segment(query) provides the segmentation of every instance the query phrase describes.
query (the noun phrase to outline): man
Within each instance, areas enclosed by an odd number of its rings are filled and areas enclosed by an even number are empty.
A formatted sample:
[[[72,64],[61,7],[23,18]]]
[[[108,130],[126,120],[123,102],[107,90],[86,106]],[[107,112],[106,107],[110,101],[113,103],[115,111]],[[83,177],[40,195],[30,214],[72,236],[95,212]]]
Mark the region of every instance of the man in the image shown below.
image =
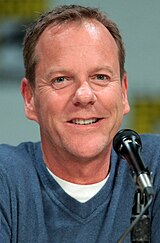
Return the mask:
[[[132,212],[133,200],[136,188],[130,175],[128,165],[120,160],[112,149],[112,142],[114,137],[121,125],[123,116],[129,112],[129,106],[127,97],[128,81],[124,66],[125,53],[122,40],[117,25],[95,9],[72,5],[60,7],[41,16],[27,31],[24,42],[24,59],[26,74],[22,81],[21,89],[24,100],[25,112],[28,119],[36,121],[40,126],[41,143],[33,143],[29,142],[23,143],[16,147],[2,145],[0,149],[0,215],[1,219],[0,232],[1,242],[72,242],[77,243],[82,242],[86,243],[95,242],[117,242],[120,237],[129,225]],[[152,169],[154,181],[155,199],[150,210],[150,214],[152,222],[152,242],[158,242],[160,233],[159,220],[160,214],[159,205],[160,199],[159,191],[160,187],[158,166],[160,162],[160,153],[158,149],[160,141],[160,136],[142,136],[144,146],[143,155],[147,165]],[[129,235],[125,242],[130,242]]]

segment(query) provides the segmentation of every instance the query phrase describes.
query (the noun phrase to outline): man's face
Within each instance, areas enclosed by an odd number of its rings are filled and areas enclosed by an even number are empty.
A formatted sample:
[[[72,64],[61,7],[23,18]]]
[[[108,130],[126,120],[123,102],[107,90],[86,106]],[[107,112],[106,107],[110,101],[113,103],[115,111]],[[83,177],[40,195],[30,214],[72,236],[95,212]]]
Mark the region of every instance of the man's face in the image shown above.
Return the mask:
[[[118,54],[118,48],[113,38],[105,27],[96,21],[86,21],[80,24],[78,23],[70,23],[60,28],[51,26],[46,29],[41,36],[36,47],[36,55],[39,61],[35,69],[36,79],[36,87],[32,98],[31,111],[25,115],[39,123],[40,127],[42,141],[42,145],[51,149],[67,159],[70,156],[79,159],[90,159],[95,158],[111,147],[113,138],[120,126],[122,121],[123,115],[129,111],[129,107],[127,99],[127,79],[125,75],[121,83]]]

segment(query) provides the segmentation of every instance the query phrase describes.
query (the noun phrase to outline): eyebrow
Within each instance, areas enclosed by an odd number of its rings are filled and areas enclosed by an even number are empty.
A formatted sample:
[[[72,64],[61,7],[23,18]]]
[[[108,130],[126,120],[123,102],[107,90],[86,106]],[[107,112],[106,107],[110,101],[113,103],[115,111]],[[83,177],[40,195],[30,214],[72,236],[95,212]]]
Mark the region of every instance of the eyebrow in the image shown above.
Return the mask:
[[[56,73],[60,72],[61,73],[66,73],[67,71],[65,69],[61,68],[62,69],[55,68],[51,68],[47,74],[46,73],[45,77],[47,80],[50,79],[53,74]]]
[[[105,70],[109,71],[111,75],[113,75],[113,71],[111,67],[107,65],[103,65],[105,66],[98,66],[93,70],[96,71],[100,71]]]

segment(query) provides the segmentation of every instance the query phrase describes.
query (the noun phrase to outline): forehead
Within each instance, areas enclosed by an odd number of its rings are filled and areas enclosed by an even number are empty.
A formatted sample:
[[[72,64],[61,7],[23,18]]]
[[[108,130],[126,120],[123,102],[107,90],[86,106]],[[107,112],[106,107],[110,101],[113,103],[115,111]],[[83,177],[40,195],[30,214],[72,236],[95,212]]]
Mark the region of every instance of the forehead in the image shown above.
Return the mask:
[[[68,46],[93,45],[97,45],[108,48],[112,49],[112,51],[117,53],[118,52],[118,48],[116,43],[114,39],[106,27],[96,20],[80,20],[82,21],[78,21],[60,24],[55,26],[56,25],[50,25],[44,30],[39,39],[37,44],[36,49],[42,50],[52,46],[56,46],[54,47],[59,48],[62,46]]]

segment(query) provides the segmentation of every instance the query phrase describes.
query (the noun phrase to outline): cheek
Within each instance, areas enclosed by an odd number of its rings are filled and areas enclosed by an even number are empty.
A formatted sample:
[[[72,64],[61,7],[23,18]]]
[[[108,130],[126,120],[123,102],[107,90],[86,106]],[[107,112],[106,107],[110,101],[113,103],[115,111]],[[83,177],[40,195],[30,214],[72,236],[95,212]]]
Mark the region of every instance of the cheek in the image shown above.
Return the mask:
[[[39,101],[37,103],[37,108],[39,115],[39,120],[42,126],[43,123],[43,126],[47,126],[48,123],[48,126],[52,127],[58,122],[56,121],[60,121],[62,116],[65,109],[64,102],[62,98],[53,92],[50,93],[42,95],[44,96],[39,97]]]
[[[120,89],[112,88],[114,89],[110,88],[107,89],[100,92],[100,96],[98,97],[102,97],[99,99],[102,101],[103,105],[106,109],[110,110],[111,113],[118,109],[120,111],[122,111],[123,107],[122,91],[121,93]]]
[[[35,103],[36,111],[38,119],[38,122],[40,126],[43,126],[43,124],[48,123],[49,119],[49,114],[54,112],[52,110],[53,108],[52,103],[51,103],[49,98],[48,95],[42,94],[44,93],[40,93],[36,96]]]

